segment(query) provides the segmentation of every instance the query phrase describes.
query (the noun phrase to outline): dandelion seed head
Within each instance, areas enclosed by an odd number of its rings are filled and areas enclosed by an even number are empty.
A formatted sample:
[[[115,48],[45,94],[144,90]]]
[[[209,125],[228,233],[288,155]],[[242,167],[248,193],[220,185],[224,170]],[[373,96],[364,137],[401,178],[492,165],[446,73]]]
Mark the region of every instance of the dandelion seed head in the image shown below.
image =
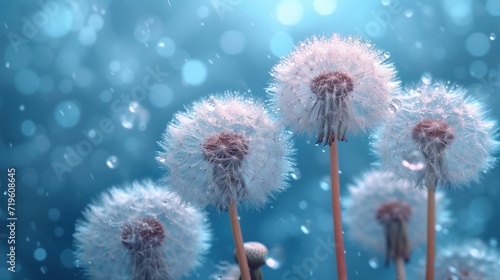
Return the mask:
[[[383,171],[369,171],[361,178],[357,178],[353,185],[348,185],[349,195],[343,200],[344,212],[344,222],[347,227],[348,237],[354,242],[370,250],[383,254],[387,248],[385,242],[386,226],[396,222],[405,224],[408,235],[408,243],[411,250],[425,243],[426,231],[426,214],[427,196],[427,192],[413,188],[411,182],[396,177],[391,172]],[[445,227],[451,223],[450,214],[447,209],[449,202],[439,190],[436,194],[436,223]]]
[[[417,187],[424,187],[429,182],[435,181],[442,186],[461,187],[480,180],[480,175],[492,168],[496,160],[494,154],[500,146],[498,140],[498,130],[496,122],[487,118],[487,113],[482,104],[470,97],[466,97],[466,89],[440,81],[432,83],[422,83],[414,87],[408,88],[397,97],[402,101],[402,107],[395,115],[386,122],[378,132],[373,145],[375,152],[380,156],[383,167],[392,171],[398,176],[410,179]],[[409,164],[407,159],[420,157],[424,160],[418,164]]]
[[[79,264],[83,268],[90,279],[134,279],[140,275],[149,279],[178,279],[189,274],[192,270],[200,266],[204,254],[208,251],[211,234],[205,221],[205,215],[182,202],[180,197],[162,187],[156,186],[151,180],[145,180],[121,187],[115,187],[104,193],[98,199],[91,203],[83,213],[83,219],[77,222],[74,236],[75,242],[75,254]]]
[[[500,253],[495,249],[490,247],[480,240],[475,239],[463,242],[446,246],[437,250],[435,265],[435,279],[483,280],[496,280],[500,274],[500,268],[498,264],[500,260]],[[413,268],[416,272],[419,278],[425,278],[425,261],[422,260],[418,265]]]
[[[335,140],[346,141],[346,135],[361,132],[379,125],[382,120],[388,116],[388,107],[393,92],[399,89],[399,82],[396,78],[396,70],[383,54],[384,52],[376,49],[370,44],[353,37],[343,38],[335,34],[332,38],[315,37],[299,44],[289,56],[284,58],[272,69],[271,74],[273,80],[267,91],[271,94],[271,103],[274,110],[278,111],[283,115],[285,123],[295,131],[308,133],[310,136],[317,135],[317,144],[324,143],[329,146]]]
[[[284,132],[283,128],[259,101],[241,96],[236,93],[228,92],[218,96],[211,96],[196,102],[184,112],[177,113],[173,120],[168,126],[160,144],[163,149],[158,156],[158,163],[169,172],[165,179],[169,186],[184,199],[199,207],[212,205],[221,211],[226,210],[232,202],[240,203],[253,208],[260,208],[271,198],[288,187],[287,179],[293,168],[292,156],[294,152],[290,134]]]

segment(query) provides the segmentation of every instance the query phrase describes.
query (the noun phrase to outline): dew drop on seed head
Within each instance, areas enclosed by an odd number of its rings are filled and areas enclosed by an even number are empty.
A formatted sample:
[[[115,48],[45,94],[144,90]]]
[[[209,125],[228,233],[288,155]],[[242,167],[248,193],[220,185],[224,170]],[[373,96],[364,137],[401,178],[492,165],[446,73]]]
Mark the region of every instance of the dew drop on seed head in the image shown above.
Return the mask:
[[[492,42],[493,41],[496,39],[496,34],[495,33],[491,33],[489,36],[489,38]]]
[[[113,156],[109,156],[106,161],[106,165],[111,169],[116,169],[119,164],[119,160],[116,156],[112,155]]]
[[[388,108],[391,113],[395,113],[400,109],[401,105],[401,101],[399,99],[393,98],[395,99],[392,99],[388,107]]]
[[[419,151],[415,150],[414,151],[407,153],[403,154],[402,161],[402,165],[408,169],[412,171],[417,171],[421,170],[425,167],[425,163],[424,159],[422,155]]]
[[[382,53],[384,54],[383,55],[385,59],[391,58],[389,57],[391,56],[390,52],[386,51]]]

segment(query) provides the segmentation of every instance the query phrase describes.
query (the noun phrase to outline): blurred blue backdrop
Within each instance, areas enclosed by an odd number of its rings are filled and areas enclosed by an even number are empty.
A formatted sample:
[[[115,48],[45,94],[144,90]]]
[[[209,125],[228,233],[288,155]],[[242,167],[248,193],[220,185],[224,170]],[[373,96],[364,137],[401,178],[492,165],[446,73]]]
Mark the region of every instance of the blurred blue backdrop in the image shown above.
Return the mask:
[[[270,69],[299,42],[314,35],[356,35],[389,52],[405,86],[427,77],[455,81],[470,89],[470,93],[488,103],[494,118],[500,117],[500,38],[500,0],[431,0],[421,1],[389,0],[373,1],[323,0],[301,1],[202,0],[192,1],[170,0],[41,0],[1,1],[0,18],[0,112],[1,220],[6,221],[6,201],[7,167],[15,167],[17,176],[17,273],[6,271],[6,230],[3,221],[0,238],[0,279],[84,279],[82,270],[74,267],[72,252],[74,224],[87,204],[108,187],[148,177],[158,180],[163,173],[154,160],[161,134],[174,113],[190,102],[211,93],[234,90],[264,99]],[[286,273],[312,255],[318,238],[325,239],[332,231],[330,208],[328,152],[308,142],[305,136],[296,136],[298,167],[291,188],[260,212],[242,210],[240,214],[244,239],[259,241],[267,245],[272,259],[263,270],[266,279],[335,279],[334,256],[312,268],[307,277],[293,278]],[[464,190],[447,192],[452,201],[454,223],[449,230],[440,232],[449,240],[477,237],[495,246],[500,234],[500,178],[499,165],[480,183]],[[342,195],[346,194],[345,186],[368,170],[375,159],[369,149],[370,135],[366,134],[340,144],[340,156]],[[219,261],[232,261],[233,243],[227,215],[218,215],[210,208],[210,218],[215,238],[207,263],[189,279],[207,279]],[[393,279],[393,268],[383,268],[383,257],[348,242],[346,252],[350,279]],[[422,257],[425,247],[413,251],[412,264]],[[80,144],[90,137],[97,140],[90,145]],[[71,166],[54,171],[53,166],[66,165],[69,160]]]

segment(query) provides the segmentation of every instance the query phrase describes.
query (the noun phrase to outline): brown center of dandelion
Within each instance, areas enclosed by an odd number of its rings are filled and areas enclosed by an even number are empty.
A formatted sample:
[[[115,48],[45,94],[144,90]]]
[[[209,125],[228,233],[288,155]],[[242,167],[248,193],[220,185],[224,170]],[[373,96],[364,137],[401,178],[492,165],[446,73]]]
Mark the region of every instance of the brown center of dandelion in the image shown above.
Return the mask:
[[[441,120],[433,119],[424,119],[414,126],[412,130],[412,137],[415,142],[419,145],[424,153],[428,153],[432,152],[428,149],[437,149],[437,152],[441,152],[450,144],[454,137],[452,130],[447,123]]]
[[[132,252],[140,253],[142,251],[146,249],[155,248],[162,244],[165,238],[165,231],[160,221],[155,219],[145,218],[138,221],[133,224],[125,226],[122,232],[122,243],[126,248]]]
[[[317,97],[313,104],[311,113],[315,112],[317,120],[319,124],[318,138],[316,144],[320,144],[324,141],[325,145],[332,145],[336,138],[341,141],[347,141],[346,135],[348,119],[347,118],[348,106],[346,102],[346,98],[354,89],[353,79],[346,73],[336,71],[323,73],[315,77],[310,83],[310,89]]]
[[[316,77],[311,81],[310,86],[311,91],[317,95],[321,98],[324,98],[328,95],[334,96],[338,98],[346,97],[348,93],[352,92],[354,88],[352,78],[346,74],[341,72],[329,72],[327,73],[323,73]]]
[[[248,141],[242,135],[231,133],[222,132],[207,138],[203,146],[203,151],[204,159],[213,164],[213,181],[218,188],[217,193],[221,194],[219,199],[224,200],[220,206],[222,211],[231,203],[237,201],[246,194],[246,185],[241,173],[240,168],[244,159],[247,155],[249,151]]]
[[[224,132],[212,136],[206,139],[205,143],[203,145],[203,150],[204,158],[208,161],[212,163],[221,164],[225,167],[229,167],[233,164],[240,165],[244,158],[248,153],[249,146],[248,145],[248,141],[240,135],[231,133],[224,133]]]
[[[411,208],[406,202],[400,201],[392,201],[380,205],[376,213],[376,219],[384,228],[385,232],[386,248],[385,252],[386,258],[385,266],[388,266],[391,259],[395,260],[400,258],[408,262],[410,255],[410,247],[407,229],[407,224],[411,215]]]

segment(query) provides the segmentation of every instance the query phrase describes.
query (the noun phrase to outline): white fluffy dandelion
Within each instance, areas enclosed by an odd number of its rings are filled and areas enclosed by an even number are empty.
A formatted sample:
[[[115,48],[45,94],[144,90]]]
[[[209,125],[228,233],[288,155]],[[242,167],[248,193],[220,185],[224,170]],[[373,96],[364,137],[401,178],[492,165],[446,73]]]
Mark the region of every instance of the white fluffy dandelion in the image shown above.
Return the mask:
[[[416,87],[408,89],[399,97],[403,104],[400,110],[381,129],[374,144],[375,149],[380,156],[384,166],[394,172],[399,176],[407,178],[415,182],[419,186],[424,186],[430,181],[437,180],[438,184],[445,186],[450,185],[456,187],[479,181],[480,175],[493,167],[495,159],[492,155],[499,147],[499,142],[495,139],[497,135],[496,122],[486,118],[486,113],[484,105],[473,99],[465,96],[466,90],[458,86],[451,86],[447,83],[437,82],[433,84],[421,84]]]
[[[284,132],[282,127],[271,117],[263,105],[250,98],[244,98],[235,93],[227,93],[223,96],[207,98],[195,103],[187,112],[178,113],[168,126],[160,145],[165,150],[158,155],[158,162],[170,172],[166,178],[172,188],[185,200],[202,207],[212,205],[221,210],[229,210],[230,217],[242,279],[250,280],[250,271],[245,254],[237,209],[238,204],[243,203],[251,207],[260,208],[276,193],[283,191],[288,185],[286,178],[292,170],[291,156],[293,152],[290,135]]]
[[[387,53],[374,48],[370,43],[366,43],[351,37],[345,38],[335,35],[330,38],[319,38],[315,37],[302,43],[287,57],[274,67],[271,73],[274,79],[268,90],[271,94],[273,107],[282,113],[286,122],[295,132],[306,132],[310,135],[317,135],[317,144],[331,145],[335,140],[345,141],[347,134],[356,133],[377,126],[387,116],[392,93],[399,88],[399,82],[396,78],[396,71],[392,64],[387,61]]]
[[[412,89],[407,90],[399,97],[403,102],[403,107],[381,130],[374,145],[381,157],[384,166],[399,176],[406,178],[414,182],[419,187],[427,187],[428,191],[427,244],[427,280],[434,280],[435,235],[434,229],[435,219],[435,203],[433,193],[437,185],[446,186],[451,185],[456,187],[479,181],[480,174],[491,169],[495,160],[492,154],[499,146],[499,142],[494,138],[498,135],[495,121],[486,119],[484,107],[478,102],[465,96],[466,91],[460,87],[456,86],[451,87],[447,83],[436,82],[434,83],[423,83]]]
[[[392,258],[395,262],[399,259],[408,262],[412,250],[425,243],[426,237],[426,212],[421,210],[426,209],[427,193],[413,188],[411,182],[395,177],[391,172],[372,171],[356,180],[354,185],[349,185],[349,197],[344,200],[344,221],[348,228],[348,236],[355,242],[367,248],[379,253],[385,254],[387,266]],[[437,202],[438,224],[447,225],[450,221],[449,214],[447,210],[448,202],[442,193],[437,193]]]
[[[500,273],[500,253],[495,249],[490,247],[480,240],[475,239],[470,241],[445,247],[439,252],[436,258],[436,264],[435,279],[444,280],[450,279],[465,280],[498,280]],[[419,279],[423,279],[424,275],[424,261],[417,268],[417,275],[419,275]]]
[[[102,194],[99,199],[89,206],[83,213],[84,219],[77,222],[74,238],[75,238],[77,264],[83,268],[90,279],[100,279],[167,280],[180,279],[201,264],[202,255],[207,252],[211,235],[208,229],[204,214],[183,203],[177,195],[162,188],[156,187],[152,181],[146,180],[121,188],[114,188]]]
[[[173,121],[169,124],[160,144],[164,151],[158,154],[158,162],[170,172],[166,178],[171,187],[185,200],[201,207],[212,205],[221,210],[226,210],[232,202],[245,204],[250,207],[260,208],[275,194],[284,190],[289,186],[286,180],[288,174],[293,170],[291,156],[293,152],[290,135],[284,132],[282,127],[273,119],[262,104],[250,98],[244,98],[235,93],[227,93],[221,96],[213,96],[194,103],[187,111],[176,114]]]

